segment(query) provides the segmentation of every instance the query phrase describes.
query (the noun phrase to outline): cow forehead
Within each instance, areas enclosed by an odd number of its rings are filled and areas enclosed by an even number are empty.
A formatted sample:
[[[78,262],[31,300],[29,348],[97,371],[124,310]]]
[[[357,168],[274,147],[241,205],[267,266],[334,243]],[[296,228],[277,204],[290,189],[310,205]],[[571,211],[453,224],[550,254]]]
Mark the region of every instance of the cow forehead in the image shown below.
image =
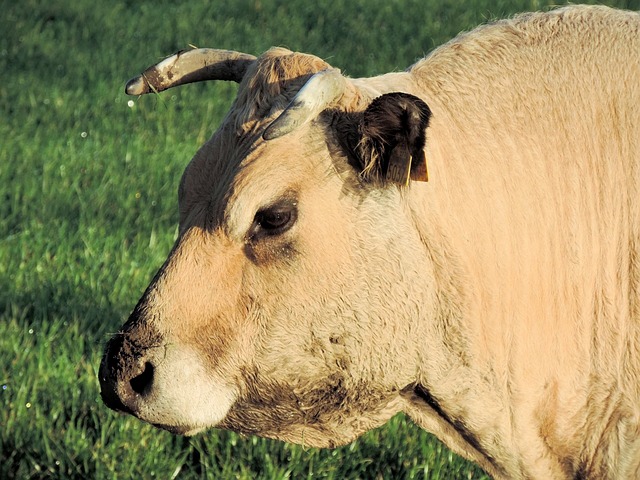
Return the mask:
[[[313,141],[314,135],[310,128],[303,128],[285,137],[263,142],[243,163],[233,183],[233,189],[226,203],[225,217],[227,218],[229,233],[235,236],[244,234],[250,226],[257,211],[275,203],[284,198],[302,201],[305,194],[320,187],[325,184],[330,163],[325,161],[328,155],[322,155],[322,143]]]
[[[306,126],[284,137],[268,141],[259,138],[249,146],[240,144],[236,135],[234,142],[227,139],[213,139],[203,146],[186,169],[179,189],[181,221],[190,217],[200,223],[223,227],[232,238],[241,239],[252,224],[256,212],[285,196],[291,197],[321,186],[333,174],[328,152],[317,128]]]
[[[247,228],[258,208],[288,191],[306,175],[310,179],[309,173],[323,157],[317,153],[325,143],[320,129],[301,128],[282,138],[266,141],[262,139],[262,132],[282,111],[308,78],[318,71],[330,66],[313,55],[294,53],[284,49],[274,48],[263,54],[247,72],[240,86],[237,98],[222,124],[212,137],[197,153],[185,171],[179,191],[181,216],[181,221],[196,211],[205,212],[213,223],[223,225],[237,235]],[[314,182],[306,181],[307,186],[312,187]]]

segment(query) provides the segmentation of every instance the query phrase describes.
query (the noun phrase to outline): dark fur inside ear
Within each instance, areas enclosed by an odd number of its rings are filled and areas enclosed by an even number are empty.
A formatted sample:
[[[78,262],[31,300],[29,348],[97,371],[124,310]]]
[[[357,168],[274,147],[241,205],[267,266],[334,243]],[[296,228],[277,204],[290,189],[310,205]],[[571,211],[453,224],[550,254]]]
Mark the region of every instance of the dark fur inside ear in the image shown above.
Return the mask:
[[[389,178],[399,183],[406,183],[410,177],[416,180],[426,180],[426,160],[424,156],[424,150],[426,139],[426,132],[432,112],[426,103],[417,97],[406,93],[394,92],[377,97],[365,111],[360,126],[361,139],[358,148],[358,154],[363,167],[362,176],[367,179],[382,179]]]

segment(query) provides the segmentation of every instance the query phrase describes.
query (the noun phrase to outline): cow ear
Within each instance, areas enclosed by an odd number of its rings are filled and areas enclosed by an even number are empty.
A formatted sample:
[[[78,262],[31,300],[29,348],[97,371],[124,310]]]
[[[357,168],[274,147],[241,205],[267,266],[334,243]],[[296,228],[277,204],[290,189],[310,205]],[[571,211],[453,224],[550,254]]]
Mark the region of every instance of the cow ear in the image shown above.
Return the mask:
[[[358,147],[358,155],[363,168],[362,175],[365,179],[388,181],[407,186],[410,180],[419,181],[428,181],[427,163],[425,153],[426,132],[432,112],[425,102],[414,95],[398,92],[381,95],[373,101],[364,112],[359,129],[361,138]]]

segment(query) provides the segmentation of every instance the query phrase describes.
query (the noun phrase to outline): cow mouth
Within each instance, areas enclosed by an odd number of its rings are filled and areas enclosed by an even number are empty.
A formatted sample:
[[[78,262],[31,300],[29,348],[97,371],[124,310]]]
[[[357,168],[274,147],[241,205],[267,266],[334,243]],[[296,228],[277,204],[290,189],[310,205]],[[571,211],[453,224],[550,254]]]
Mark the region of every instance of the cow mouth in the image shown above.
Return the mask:
[[[193,436],[202,431],[206,427],[191,427],[183,425],[170,425],[158,423],[152,423],[151,425],[159,429],[164,430],[172,434],[177,435],[188,437]]]

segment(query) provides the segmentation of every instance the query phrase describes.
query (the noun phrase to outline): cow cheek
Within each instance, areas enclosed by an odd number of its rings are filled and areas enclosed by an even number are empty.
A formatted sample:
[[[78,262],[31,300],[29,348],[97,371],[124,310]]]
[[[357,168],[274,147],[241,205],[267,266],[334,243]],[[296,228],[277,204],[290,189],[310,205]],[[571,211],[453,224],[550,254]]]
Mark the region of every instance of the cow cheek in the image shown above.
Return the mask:
[[[228,308],[209,320],[201,320],[199,328],[192,330],[190,336],[181,338],[180,342],[193,346],[203,358],[208,371],[217,377],[225,378],[231,384],[237,385],[240,371],[247,366],[255,355],[256,346],[259,336],[259,323],[256,311],[246,300],[239,298],[234,306]]]
[[[241,389],[239,399],[222,423],[223,427],[249,434],[255,434],[318,446],[333,446],[351,441],[361,432],[357,428],[341,430],[336,428],[346,420],[351,421],[351,411],[345,411],[345,405],[353,405],[357,411],[353,417],[361,417],[359,407],[349,399],[350,390],[363,392],[353,386],[350,372],[351,364],[347,345],[351,338],[344,325],[338,326],[342,308],[329,297],[327,285],[317,281],[317,276],[296,275],[304,273],[303,265],[299,264],[297,274],[290,271],[291,277],[284,283],[276,282],[270,284],[269,304],[261,304],[261,316],[259,322],[262,326],[259,350],[252,359],[251,365],[244,369],[238,383]]]
[[[371,270],[367,256],[354,251],[354,222],[329,208],[326,201],[318,202],[323,208],[304,214],[293,242],[288,242],[289,249],[278,249],[275,242],[253,246],[243,284],[252,286],[257,307],[255,352],[239,379],[239,398],[220,426],[248,434],[257,434],[310,445],[331,446],[349,442],[367,429],[380,425],[399,410],[394,404],[395,394],[373,378],[366,349],[367,310],[379,300],[370,298],[366,274]]]

